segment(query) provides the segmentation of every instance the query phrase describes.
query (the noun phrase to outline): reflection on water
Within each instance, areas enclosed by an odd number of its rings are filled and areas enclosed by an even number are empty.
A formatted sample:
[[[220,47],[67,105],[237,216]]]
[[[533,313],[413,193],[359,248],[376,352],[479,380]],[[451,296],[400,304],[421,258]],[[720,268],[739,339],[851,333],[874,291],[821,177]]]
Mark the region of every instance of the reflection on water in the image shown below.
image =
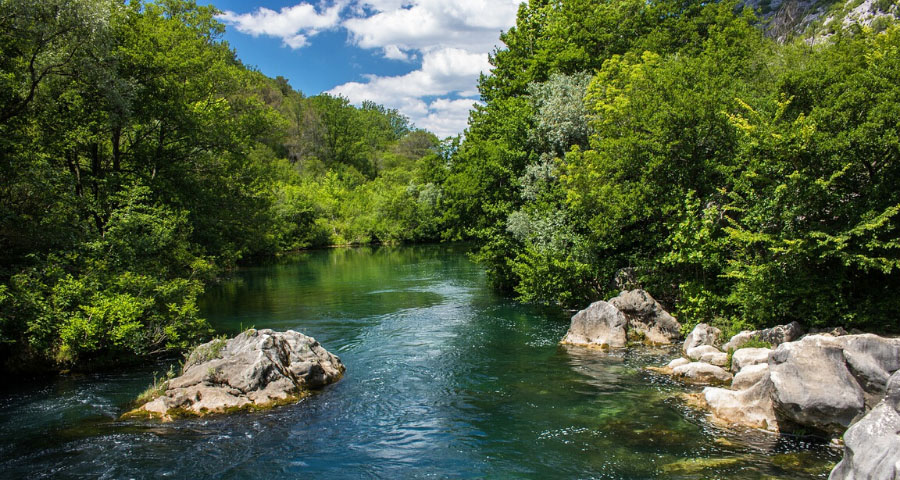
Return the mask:
[[[518,305],[487,290],[482,271],[469,261],[460,247],[418,247],[414,248],[343,249],[308,253],[284,262],[242,270],[236,279],[209,290],[202,307],[218,330],[231,334],[249,326],[300,330],[340,355],[348,368],[346,378],[297,404],[263,412],[169,423],[117,421],[128,402],[150,382],[154,371],[166,371],[166,362],[127,372],[62,378],[42,385],[12,388],[0,394],[0,468],[4,478],[77,477],[128,478],[275,478],[654,478],[703,479],[824,478],[839,452],[807,446],[761,432],[731,432],[714,427],[673,397],[683,388],[667,379],[644,371],[643,366],[663,363],[672,353],[661,349],[606,354],[556,346],[568,324],[566,312]]]

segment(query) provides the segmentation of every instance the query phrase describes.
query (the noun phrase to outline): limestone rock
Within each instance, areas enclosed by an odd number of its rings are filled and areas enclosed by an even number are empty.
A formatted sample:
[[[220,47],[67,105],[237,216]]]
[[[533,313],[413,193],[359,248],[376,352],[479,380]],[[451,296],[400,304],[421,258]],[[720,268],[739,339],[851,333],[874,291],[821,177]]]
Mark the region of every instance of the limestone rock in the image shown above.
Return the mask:
[[[178,414],[204,415],[210,413],[220,413],[255,407],[260,408],[289,402],[300,398],[310,390],[339,380],[346,369],[338,357],[328,352],[314,339],[294,331],[278,332],[268,329],[260,330],[250,329],[229,340],[216,340],[200,346],[192,352],[184,366],[182,375],[169,381],[162,395],[128,414],[157,416],[167,420]]]
[[[759,331],[756,336],[757,338],[770,344],[774,347],[786,342],[790,342],[798,339],[803,335],[804,331],[802,327],[798,322],[794,321],[789,324],[777,326]]]
[[[842,347],[844,356],[849,369],[866,393],[875,396],[879,399],[883,393],[887,382],[892,373],[900,370],[900,338],[887,338],[871,334],[861,334],[859,335],[848,335],[835,338],[834,342]]]
[[[646,367],[647,370],[667,375],[672,375],[675,368],[684,365],[691,363],[691,361],[683,357],[679,357],[671,361],[666,365],[662,367],[656,367],[652,366]]]
[[[720,367],[706,363],[700,362],[693,362],[673,368],[673,376],[686,382],[696,384],[724,384],[732,380],[732,375]]]
[[[608,302],[623,313],[628,322],[628,329],[633,332],[640,332],[647,343],[667,345],[673,343],[681,338],[680,330],[681,326],[650,294],[643,290],[638,289],[623,292]]]
[[[754,339],[757,331],[745,331],[740,332],[732,337],[731,339],[722,346],[723,351],[736,351],[742,346]]]
[[[709,354],[720,353],[720,350],[712,346],[708,345],[701,345],[687,350],[686,354],[689,359],[696,361],[700,361],[700,358],[705,354]]]
[[[710,345],[702,345],[700,346],[689,349],[687,353],[688,357],[696,361],[703,362],[718,366],[724,366],[727,362],[727,354]]]
[[[573,345],[603,348],[623,348],[627,346],[626,329],[627,321],[625,315],[613,305],[604,301],[598,301],[573,316],[571,320],[570,328],[561,343]]]
[[[678,358],[674,359],[670,362],[667,365],[668,368],[673,369],[691,362],[688,359],[681,357]]]
[[[856,381],[846,365],[842,348],[830,336],[812,335],[795,342],[783,343],[769,355],[768,361],[770,376],[774,389],[772,396],[780,426],[793,424],[828,432],[841,432],[865,409],[863,390]]]
[[[885,398],[863,418],[848,429],[844,436],[844,456],[830,474],[829,480],[858,480],[869,479],[900,480],[900,370],[891,376],[887,384]]]
[[[708,345],[716,347],[720,344],[722,336],[721,330],[705,323],[700,323],[688,334],[683,345],[683,351],[686,352],[692,348],[704,345]]]
[[[731,368],[733,372],[738,372],[748,366],[767,363],[769,355],[772,351],[771,349],[763,348],[743,348],[733,352]]]
[[[732,337],[722,348],[723,351],[736,350],[750,341],[755,339],[767,342],[774,348],[783,343],[795,341],[801,337],[803,333],[803,329],[798,322],[791,322],[790,324],[778,326],[766,329],[754,331],[743,331]]]
[[[769,378],[767,365],[757,365],[744,369],[748,373],[739,373],[732,384],[733,388],[741,388],[733,390],[711,387],[705,388],[702,393],[707,406],[710,410],[714,419],[722,423],[769,430],[778,431],[779,427],[772,400],[773,386]]]
[[[763,380],[768,381],[769,373],[769,365],[763,362],[762,364],[752,365],[746,367],[736,374],[734,376],[731,387],[734,390],[741,390],[749,388],[754,385]]]

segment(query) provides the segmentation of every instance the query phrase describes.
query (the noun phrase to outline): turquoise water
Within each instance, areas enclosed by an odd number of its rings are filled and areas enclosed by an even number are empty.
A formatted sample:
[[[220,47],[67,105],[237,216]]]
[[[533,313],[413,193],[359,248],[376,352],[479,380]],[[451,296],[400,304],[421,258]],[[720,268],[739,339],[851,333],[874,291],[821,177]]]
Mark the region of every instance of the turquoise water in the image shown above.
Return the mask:
[[[486,285],[483,272],[467,259],[463,247],[429,247],[342,249],[307,253],[278,264],[242,269],[234,280],[209,290],[203,302],[204,313],[220,332],[231,334],[248,327],[298,330],[312,336],[342,358],[348,369],[344,379],[299,403],[262,412],[165,423],[117,420],[129,401],[169,364],[163,361],[120,373],[65,377],[32,387],[8,386],[0,394],[0,478],[493,478],[704,479],[825,478],[840,452],[762,433],[720,430],[674,397],[685,388],[642,368],[660,364],[675,355],[669,350],[642,350],[608,355],[557,346],[567,327],[570,312],[521,305],[496,295]]]

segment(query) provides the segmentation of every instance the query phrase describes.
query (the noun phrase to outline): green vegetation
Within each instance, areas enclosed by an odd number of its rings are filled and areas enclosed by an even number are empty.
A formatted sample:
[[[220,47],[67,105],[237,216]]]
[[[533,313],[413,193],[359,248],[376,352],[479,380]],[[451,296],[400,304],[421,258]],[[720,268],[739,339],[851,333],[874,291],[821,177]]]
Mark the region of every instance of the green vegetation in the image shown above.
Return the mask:
[[[688,328],[703,320],[730,331],[767,326],[797,320],[808,326],[840,326],[897,331],[894,313],[900,305],[900,241],[898,235],[900,184],[900,28],[878,24],[882,34],[855,25],[819,43],[797,40],[782,45],[765,36],[754,15],[739,10],[736,2],[608,1],[571,0],[562,2],[532,1],[520,8],[516,26],[501,37],[507,46],[492,55],[494,70],[479,83],[486,104],[473,114],[465,140],[454,157],[444,188],[448,234],[480,241],[478,255],[499,287],[514,290],[522,300],[578,307],[615,294],[615,278],[629,276],[672,309]]]
[[[197,344],[212,333],[195,305],[206,283],[244,260],[308,247],[355,243],[430,240],[438,237],[445,160],[439,142],[432,134],[414,129],[400,113],[369,103],[354,108],[346,99],[326,96],[307,97],[293,90],[283,78],[270,79],[243,66],[220,37],[225,28],[214,19],[215,9],[180,0],[150,2],[105,0],[1,0],[0,5],[0,293],[0,363],[6,368],[64,369],[97,365],[127,357],[141,357]]]
[[[753,13],[740,10],[736,1],[536,0],[521,5],[515,27],[500,36],[506,46],[492,54],[494,69],[479,80],[484,104],[473,111],[465,137],[444,141],[414,127],[398,112],[368,102],[357,108],[342,98],[302,95],[280,77],[272,79],[243,66],[223,40],[214,9],[188,1],[0,0],[0,361],[4,366],[64,369],[188,348],[213,334],[195,305],[206,284],[243,261],[316,246],[465,239],[477,242],[477,255],[497,287],[516,292],[523,301],[578,307],[615,293],[618,278],[652,291],[688,327],[705,320],[732,331],[798,320],[806,325],[897,330],[900,253],[900,33],[893,15],[882,15],[871,28],[828,24],[834,35],[815,43],[799,39],[782,45],[767,37]]]
[[[200,364],[220,357],[222,351],[227,343],[227,339],[223,336],[218,336],[209,342],[198,346],[188,355],[186,357],[185,364]]]
[[[157,374],[154,372],[152,384],[140,394],[138,396],[133,403],[137,406],[145,404],[161,396],[165,393],[169,380],[173,379],[176,375],[174,365],[171,365],[163,378],[157,378]]]

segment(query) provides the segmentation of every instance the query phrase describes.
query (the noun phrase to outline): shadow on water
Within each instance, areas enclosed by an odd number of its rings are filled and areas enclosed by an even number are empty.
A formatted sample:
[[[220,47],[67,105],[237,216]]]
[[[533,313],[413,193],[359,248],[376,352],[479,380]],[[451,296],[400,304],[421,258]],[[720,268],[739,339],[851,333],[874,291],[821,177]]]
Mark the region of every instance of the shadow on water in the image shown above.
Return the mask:
[[[346,378],[297,404],[262,412],[165,423],[117,421],[126,404],[150,382],[153,371],[166,371],[164,362],[120,373],[61,378],[45,384],[15,389],[0,395],[0,468],[5,478],[78,477],[129,478],[273,478],[652,478],[703,479],[824,478],[838,454],[834,451],[797,444],[765,433],[728,431],[717,428],[675,398],[685,388],[642,367],[662,363],[673,354],[665,350],[636,350],[606,354],[557,346],[571,313],[519,304],[496,296],[486,288],[483,272],[457,247],[434,246],[409,248],[340,249],[305,253],[285,261],[239,270],[236,280],[211,288],[203,300],[203,312],[218,330],[232,334],[248,326],[295,329],[316,337],[327,349],[339,354],[348,367]]]

